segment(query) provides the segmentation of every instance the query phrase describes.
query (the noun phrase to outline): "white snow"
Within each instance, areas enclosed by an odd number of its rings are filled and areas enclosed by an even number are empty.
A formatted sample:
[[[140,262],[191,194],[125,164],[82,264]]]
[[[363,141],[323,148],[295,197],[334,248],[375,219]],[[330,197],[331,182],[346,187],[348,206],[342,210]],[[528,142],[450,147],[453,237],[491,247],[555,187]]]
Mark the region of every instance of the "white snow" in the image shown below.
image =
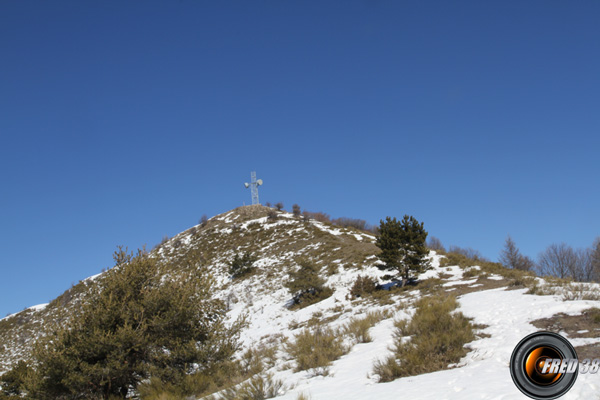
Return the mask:
[[[49,303],[42,303],[44,304],[35,305],[27,308],[23,311],[28,311],[38,312],[43,310],[47,307]],[[11,318],[15,316],[21,312],[19,312],[17,313],[10,314],[0,319],[0,321]]]
[[[370,343],[355,345],[349,353],[333,363],[327,376],[319,376],[307,371],[295,373],[288,369],[275,373],[275,378],[283,380],[288,387],[294,387],[276,399],[282,400],[295,400],[300,393],[309,394],[312,400],[346,399],[351,400],[395,400],[399,398],[420,399],[523,399],[524,397],[514,384],[510,376],[508,365],[513,349],[523,337],[537,330],[530,322],[536,319],[549,317],[560,312],[576,314],[592,306],[598,306],[598,302],[582,301],[563,302],[555,296],[538,296],[526,295],[524,290],[513,290],[507,291],[502,288],[467,294],[460,298],[460,309],[466,316],[474,318],[475,323],[488,325],[482,332],[492,336],[474,341],[468,346],[472,349],[456,368],[412,377],[403,378],[387,383],[378,383],[373,373],[373,363],[391,353],[389,348],[393,341],[393,320],[388,318],[369,330],[374,340]],[[567,399],[599,399],[600,381],[596,375],[580,374],[574,387],[562,398]],[[263,320],[255,323],[264,326],[264,332],[276,332],[280,325],[274,326]],[[571,340],[574,345],[598,342],[598,339]],[[304,309],[295,316],[299,321],[307,317],[310,311]],[[398,311],[394,318],[409,318],[407,311]]]
[[[400,398],[432,400],[485,399],[495,400],[524,399],[523,395],[512,382],[508,366],[513,349],[522,338],[538,329],[530,323],[536,319],[548,318],[558,313],[577,315],[587,308],[600,306],[600,301],[563,301],[560,296],[538,296],[525,294],[526,289],[511,290],[499,289],[473,292],[459,297],[459,310],[476,323],[486,325],[482,332],[488,336],[468,344],[469,352],[455,368],[417,376],[398,379],[388,383],[378,383],[373,368],[375,361],[383,359],[392,352],[389,348],[393,342],[393,319],[409,318],[413,311],[411,307],[398,311],[396,305],[386,307],[393,312],[393,317],[384,320],[370,329],[373,342],[353,345],[352,350],[331,365],[326,376],[310,371],[294,372],[292,361],[281,361],[269,372],[285,383],[287,392],[275,398],[279,400],[296,400],[301,392],[314,400],[344,399],[349,400],[396,400]],[[324,301],[296,311],[290,311],[285,307],[290,298],[289,294],[283,287],[273,287],[271,292],[264,294],[255,293],[249,282],[235,288],[240,294],[246,291],[250,293],[251,305],[242,300],[234,305],[231,314],[232,318],[246,311],[250,316],[250,326],[242,336],[245,347],[252,346],[268,335],[282,334],[292,340],[298,329],[291,329],[300,326],[318,312],[325,318],[333,316],[335,309],[342,310],[340,318],[331,322],[331,327],[340,327],[354,315],[360,315],[379,306],[356,305],[345,298],[357,275],[381,276],[381,271],[371,265],[361,270],[344,269],[329,279],[328,284],[336,289],[334,295]],[[462,280],[463,269],[456,267],[439,267],[439,257],[432,253],[432,269],[421,275],[420,280],[444,274],[445,286],[466,285],[477,286],[476,279]],[[580,374],[575,385],[563,399],[600,399],[600,382],[598,375]],[[600,339],[580,338],[570,340],[574,346],[600,342]]]

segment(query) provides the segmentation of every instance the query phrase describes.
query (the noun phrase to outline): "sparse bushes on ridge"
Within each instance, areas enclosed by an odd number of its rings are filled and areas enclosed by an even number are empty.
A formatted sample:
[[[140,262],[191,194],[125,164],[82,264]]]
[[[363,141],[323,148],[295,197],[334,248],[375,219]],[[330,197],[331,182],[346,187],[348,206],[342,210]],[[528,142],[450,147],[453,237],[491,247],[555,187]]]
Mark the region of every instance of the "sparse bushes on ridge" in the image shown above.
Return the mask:
[[[503,277],[512,281],[509,285],[513,285],[516,283],[521,284],[535,276],[533,272],[524,270],[514,269],[510,269],[505,267],[499,263],[492,262],[480,259],[473,259],[461,253],[448,252],[440,261],[440,266],[444,267],[456,265],[467,270],[463,273],[463,277],[466,278],[478,276],[483,277],[492,274],[503,276]],[[481,269],[473,268],[477,266]]]
[[[302,212],[302,217],[304,218],[302,218],[304,222],[309,222],[311,218],[309,212],[305,210],[305,211]]]
[[[481,264],[476,260],[471,258],[461,253],[449,252],[441,258],[440,263],[440,267],[452,266],[456,265],[462,268],[467,268],[475,266]]]
[[[375,232],[376,228],[368,224],[365,220],[353,218],[343,217],[332,219],[329,214],[322,212],[311,212],[306,210],[302,212],[305,221],[313,219],[319,222],[327,223],[331,223],[333,225],[342,227],[347,228],[352,228],[363,231],[371,233]],[[299,215],[299,207],[298,210],[298,217]]]
[[[448,252],[450,253],[454,253],[462,255],[473,260],[480,261],[490,261],[488,260],[482,256],[480,252],[474,249],[470,248],[464,248],[457,246],[453,245],[449,247]]]
[[[284,207],[283,203],[281,202],[279,202],[275,204],[275,209],[276,207],[277,211],[282,211]]]
[[[345,227],[349,227],[364,231],[369,231],[371,228],[365,220],[345,217],[341,217],[333,220],[332,219],[332,223],[337,226]]]
[[[395,323],[396,329],[394,336],[394,355],[375,363],[374,372],[379,375],[379,381],[386,382],[400,377],[417,375],[436,371],[448,368],[449,364],[457,363],[467,352],[464,346],[475,339],[472,323],[460,313],[454,312],[458,304],[454,297],[424,297],[416,302],[417,309],[411,321],[401,320]],[[405,336],[410,336],[410,340],[404,341]]]
[[[321,212],[314,212],[306,211],[306,209],[303,213],[305,219],[313,219],[319,222],[324,222],[331,223],[331,219],[329,215],[325,213]]]

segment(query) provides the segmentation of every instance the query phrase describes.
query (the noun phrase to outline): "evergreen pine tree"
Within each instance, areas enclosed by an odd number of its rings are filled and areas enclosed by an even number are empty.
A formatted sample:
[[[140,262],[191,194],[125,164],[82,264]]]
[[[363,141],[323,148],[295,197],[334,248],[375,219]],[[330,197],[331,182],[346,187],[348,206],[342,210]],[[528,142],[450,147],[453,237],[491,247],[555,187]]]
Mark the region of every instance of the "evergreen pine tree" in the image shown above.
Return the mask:
[[[24,361],[20,360],[12,369],[0,376],[0,384],[1,388],[0,395],[0,400],[6,398],[22,398],[25,390],[27,376],[32,373],[31,367]]]
[[[140,253],[125,264],[120,264],[92,283],[91,294],[85,301],[80,312],[67,323],[57,328],[54,334],[49,335],[38,342],[34,351],[36,375],[27,389],[30,396],[37,399],[106,398],[113,396],[124,398],[144,380],[153,377],[176,384],[186,375],[198,369],[205,369],[231,358],[238,346],[238,339],[241,326],[239,322],[229,328],[224,325],[226,308],[223,302],[211,299],[213,284],[204,268],[192,268],[185,273],[144,254]]]
[[[426,246],[427,233],[424,228],[422,222],[420,223],[412,216],[405,215],[402,221],[399,221],[395,218],[386,217],[385,221],[381,220],[376,245],[382,250],[378,257],[384,264],[379,266],[380,269],[387,270],[396,271],[396,273],[388,277],[395,278],[400,277],[402,280],[402,286],[430,267],[426,257],[428,253]]]

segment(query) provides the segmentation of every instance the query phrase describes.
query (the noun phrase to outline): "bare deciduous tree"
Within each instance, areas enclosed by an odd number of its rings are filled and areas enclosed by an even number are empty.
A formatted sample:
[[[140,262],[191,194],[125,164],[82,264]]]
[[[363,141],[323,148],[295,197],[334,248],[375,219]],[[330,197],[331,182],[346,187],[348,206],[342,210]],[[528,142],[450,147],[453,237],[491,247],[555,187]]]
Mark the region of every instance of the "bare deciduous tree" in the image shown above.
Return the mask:
[[[515,243],[509,235],[505,242],[505,246],[500,254],[499,261],[502,264],[507,268],[523,270],[529,270],[533,268],[534,264],[532,260],[528,257],[521,254]]]
[[[306,211],[306,210],[302,213],[310,219],[313,219],[320,222],[331,222],[331,219],[329,215],[325,213],[321,212],[314,212]]]
[[[343,227],[352,227],[361,230],[366,230],[370,228],[365,220],[351,218],[345,217],[342,217],[332,220],[332,224]]]
[[[588,282],[593,280],[594,277],[592,261],[592,249],[588,248],[586,249],[579,249],[575,251],[576,257],[576,261],[575,266],[571,274],[573,279],[580,282]]]
[[[267,216],[268,220],[273,221],[277,220],[278,218],[278,214],[273,210],[269,210]]]
[[[292,210],[294,216],[299,217],[301,214],[301,209],[299,205],[297,204],[293,204],[292,209]]]
[[[275,204],[276,209],[279,211],[281,211],[282,210],[284,206],[282,202],[279,202]]]
[[[427,241],[427,247],[432,250],[444,251],[445,253],[445,249],[441,241],[437,237],[431,236],[430,236]]]
[[[311,217],[309,212],[305,210],[302,214],[303,216],[303,221],[306,222],[310,221]]]
[[[206,225],[208,222],[208,218],[206,214],[203,214],[199,222],[199,223],[201,226],[202,227],[206,226]]]
[[[547,247],[538,257],[538,268],[541,275],[550,275],[561,278],[573,278],[576,273],[578,261],[578,254],[572,247],[564,243],[554,244]]]
[[[538,256],[538,269],[540,274],[545,275],[550,275],[562,278],[570,278],[576,281],[585,282],[598,279],[598,262],[600,259],[600,242],[597,238],[592,248],[582,249],[574,249],[565,243],[553,244]]]

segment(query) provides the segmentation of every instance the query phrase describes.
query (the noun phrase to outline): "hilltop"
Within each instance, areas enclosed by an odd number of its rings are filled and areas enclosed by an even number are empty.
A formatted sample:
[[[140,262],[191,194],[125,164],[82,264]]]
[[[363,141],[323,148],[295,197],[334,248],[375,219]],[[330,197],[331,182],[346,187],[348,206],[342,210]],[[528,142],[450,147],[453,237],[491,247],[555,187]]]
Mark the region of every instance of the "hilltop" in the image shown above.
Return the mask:
[[[591,310],[600,306],[600,290],[597,285],[536,278],[530,274],[504,268],[497,264],[475,260],[455,254],[429,253],[431,269],[420,276],[417,285],[352,296],[351,290],[359,277],[368,277],[384,287],[392,286],[382,278],[385,274],[376,267],[378,250],[373,234],[356,229],[339,227],[261,206],[245,206],[216,216],[165,241],[150,252],[150,256],[175,266],[181,271],[202,265],[207,267],[217,284],[213,295],[227,304],[227,321],[231,322],[245,314],[248,323],[241,335],[241,348],[236,358],[245,360],[251,350],[261,361],[254,374],[248,374],[246,385],[262,385],[272,392],[269,397],[293,400],[304,394],[314,400],[335,398],[362,399],[395,399],[400,394],[415,398],[504,398],[523,398],[510,379],[508,363],[513,348],[523,336],[540,329],[556,330],[568,337],[582,355],[596,357],[600,338],[600,318],[593,318]],[[373,366],[391,355],[399,320],[410,321],[418,310],[420,298],[457,298],[457,311],[471,319],[473,335],[462,356],[449,369],[396,379],[385,384]],[[53,325],[76,317],[77,310],[89,295],[89,286],[103,279],[103,273],[82,281],[45,306],[34,307],[0,320],[0,369],[6,371],[20,359],[27,359],[36,339],[48,333]],[[326,285],[332,289],[332,295],[306,307],[295,307],[285,283],[302,260],[309,260],[317,266]],[[302,370],[290,344],[298,343],[302,334],[311,332],[331,332],[331,344],[343,350],[327,365]],[[229,263],[235,255],[248,251],[256,258],[252,274],[233,280],[229,273]],[[579,398],[597,393],[598,386],[591,375],[582,375],[566,398]],[[368,321],[360,340],[352,331],[357,321]]]
[[[316,221],[305,222],[300,218],[295,218],[289,213],[279,212],[276,220],[269,220],[268,215],[271,209],[260,205],[241,207],[211,218],[204,224],[197,225],[163,242],[149,253],[153,256],[177,265],[183,270],[200,264],[209,266],[220,288],[217,296],[224,297],[230,304],[235,296],[251,296],[253,284],[267,278],[271,283],[267,289],[282,289],[281,279],[300,257],[312,258],[317,265],[351,266],[356,267],[373,263],[377,249],[372,235],[352,229],[335,227]],[[35,306],[3,318],[0,322],[0,372],[6,370],[16,361],[26,357],[37,337],[45,334],[50,322],[59,323],[65,320],[85,297],[90,282],[103,277],[99,273],[76,284],[48,304]],[[227,263],[236,252],[246,251],[250,251],[259,258],[255,264],[259,273],[244,281],[243,287],[229,279]]]

